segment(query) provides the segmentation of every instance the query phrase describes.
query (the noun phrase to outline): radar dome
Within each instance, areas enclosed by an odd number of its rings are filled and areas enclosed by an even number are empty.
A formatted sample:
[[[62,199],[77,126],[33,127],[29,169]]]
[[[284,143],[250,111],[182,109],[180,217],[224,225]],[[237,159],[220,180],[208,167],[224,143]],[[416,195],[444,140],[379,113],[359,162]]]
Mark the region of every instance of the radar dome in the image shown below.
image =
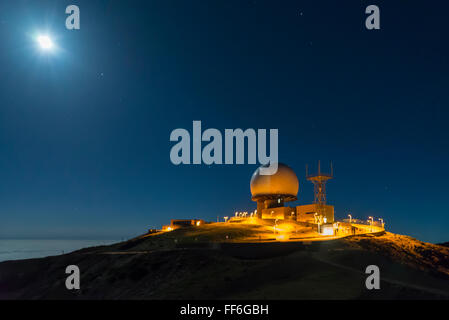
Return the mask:
[[[253,201],[264,198],[277,198],[281,197],[285,199],[285,201],[292,201],[296,200],[299,188],[299,182],[295,173],[291,168],[284,164],[278,162],[278,169],[276,173],[272,175],[260,175],[260,167],[256,170],[252,176],[250,186]]]

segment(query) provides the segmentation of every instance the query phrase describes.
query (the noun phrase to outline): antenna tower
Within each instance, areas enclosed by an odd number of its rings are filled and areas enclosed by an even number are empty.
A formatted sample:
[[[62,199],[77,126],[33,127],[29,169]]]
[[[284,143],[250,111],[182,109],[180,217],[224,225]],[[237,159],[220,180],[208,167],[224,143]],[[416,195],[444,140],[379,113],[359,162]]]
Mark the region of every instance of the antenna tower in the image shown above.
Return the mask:
[[[306,164],[306,179],[314,184],[314,203],[317,205],[318,213],[321,217],[324,216],[325,211],[326,199],[326,185],[327,181],[333,178],[333,166],[331,161],[330,166],[331,172],[330,174],[321,172],[320,161],[318,161],[318,173],[314,175],[309,175],[308,171],[308,167]]]

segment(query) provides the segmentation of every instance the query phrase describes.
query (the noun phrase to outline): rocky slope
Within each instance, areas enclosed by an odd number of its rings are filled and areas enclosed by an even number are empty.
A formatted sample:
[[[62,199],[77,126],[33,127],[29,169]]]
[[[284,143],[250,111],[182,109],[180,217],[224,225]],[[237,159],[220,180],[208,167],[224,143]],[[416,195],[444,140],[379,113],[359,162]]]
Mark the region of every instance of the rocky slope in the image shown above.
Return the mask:
[[[295,243],[257,244],[247,248],[248,256],[240,244],[231,242],[226,245],[214,244],[226,234],[236,236],[242,231],[236,229],[217,234],[207,229],[185,230],[139,238],[109,246],[90,248],[59,256],[37,259],[0,262],[0,299],[449,299],[449,247],[425,243],[409,237],[388,233],[378,237],[355,237],[319,243]],[[81,269],[81,290],[70,291],[65,288],[65,267],[73,263]],[[372,264],[379,266],[381,274],[381,290],[367,290],[365,286],[365,267]],[[256,259],[250,253],[265,250],[266,254]]]

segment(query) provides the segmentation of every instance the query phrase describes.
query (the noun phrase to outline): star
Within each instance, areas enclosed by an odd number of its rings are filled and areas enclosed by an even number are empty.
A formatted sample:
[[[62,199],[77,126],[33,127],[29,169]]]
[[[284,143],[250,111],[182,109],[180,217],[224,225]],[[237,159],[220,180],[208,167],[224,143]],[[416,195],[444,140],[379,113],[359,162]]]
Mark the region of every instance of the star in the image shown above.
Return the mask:
[[[50,51],[53,49],[54,45],[54,44],[51,38],[47,35],[40,35],[37,37],[37,41],[41,49],[45,51]]]

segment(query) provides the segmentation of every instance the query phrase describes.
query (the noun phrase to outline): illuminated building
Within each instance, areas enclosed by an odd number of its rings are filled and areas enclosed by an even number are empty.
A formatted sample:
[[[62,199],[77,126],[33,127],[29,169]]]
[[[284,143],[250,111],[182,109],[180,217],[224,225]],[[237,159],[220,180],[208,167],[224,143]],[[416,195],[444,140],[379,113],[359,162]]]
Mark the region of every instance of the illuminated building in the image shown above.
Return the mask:
[[[291,219],[300,222],[304,222],[316,224],[334,223],[334,207],[326,204],[325,184],[329,179],[333,178],[333,174],[326,174],[321,172],[320,164],[318,164],[318,174],[314,175],[309,175],[306,171],[306,178],[314,184],[315,199],[313,204],[302,205],[295,207],[284,206],[285,202],[296,201],[299,188],[299,181],[294,171],[285,164],[279,163],[277,173],[273,175],[260,175],[260,167],[255,171],[251,179],[250,187],[253,201],[257,202],[257,208],[256,213],[258,218],[265,219]]]
[[[332,223],[334,220],[334,207],[330,205],[325,205],[320,209],[317,204],[310,204],[306,205],[297,206],[296,209],[297,221],[303,222],[316,223],[315,213],[316,213],[323,218],[319,218],[321,221],[321,223]]]
[[[296,209],[293,207],[285,207],[283,203],[297,200],[297,195],[299,188],[298,178],[293,170],[285,164],[279,163],[277,172],[272,175],[260,175],[260,167],[255,171],[251,179],[250,187],[253,201],[257,202],[257,209],[256,213],[258,218],[265,219],[285,219],[289,218],[296,219]]]
[[[162,227],[162,231],[171,231],[180,228],[184,227],[199,226],[205,224],[205,221],[201,219],[172,219],[170,223],[170,225],[166,225]]]

